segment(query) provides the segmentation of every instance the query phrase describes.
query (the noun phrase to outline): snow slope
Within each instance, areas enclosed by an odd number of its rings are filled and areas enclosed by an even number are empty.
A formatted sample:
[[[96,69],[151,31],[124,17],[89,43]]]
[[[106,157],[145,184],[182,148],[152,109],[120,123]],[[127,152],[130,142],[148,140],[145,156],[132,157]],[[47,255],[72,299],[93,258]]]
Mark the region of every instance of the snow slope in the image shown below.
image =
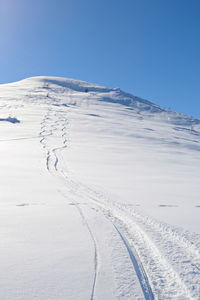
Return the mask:
[[[182,299],[200,299],[200,223],[199,219],[200,205],[199,193],[200,187],[200,120],[162,108],[150,102],[126,93],[117,88],[112,89],[76,80],[51,77],[34,77],[17,82],[0,86],[0,224],[1,245],[0,250],[1,265],[0,274],[0,299],[12,300],[33,299],[46,300],[83,299]]]

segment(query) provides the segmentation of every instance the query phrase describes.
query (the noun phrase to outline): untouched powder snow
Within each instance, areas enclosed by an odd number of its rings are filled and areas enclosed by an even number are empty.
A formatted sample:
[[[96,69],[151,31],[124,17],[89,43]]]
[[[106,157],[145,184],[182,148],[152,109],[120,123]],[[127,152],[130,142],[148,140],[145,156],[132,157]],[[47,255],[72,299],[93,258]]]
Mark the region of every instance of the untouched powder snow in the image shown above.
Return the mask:
[[[73,299],[77,300],[152,299],[164,300],[169,299],[200,299],[200,168],[200,120],[165,109],[148,101],[123,92],[119,88],[113,89],[77,80],[53,77],[33,77],[15,83],[0,85],[0,92],[0,234],[1,242],[0,299],[13,300],[52,300],[60,300]]]

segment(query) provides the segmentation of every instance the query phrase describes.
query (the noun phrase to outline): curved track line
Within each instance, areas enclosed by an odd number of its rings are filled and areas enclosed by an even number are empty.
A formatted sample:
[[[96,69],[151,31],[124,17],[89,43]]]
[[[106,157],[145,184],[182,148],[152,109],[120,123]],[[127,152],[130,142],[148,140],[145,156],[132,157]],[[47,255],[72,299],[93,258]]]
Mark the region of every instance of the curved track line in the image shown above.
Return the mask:
[[[121,211],[114,206],[104,202],[102,198],[98,197],[98,198],[87,189],[79,181],[75,182],[71,177],[70,181],[70,185],[76,189],[79,188],[79,196],[84,197],[84,195],[89,199],[104,212],[105,217],[108,217],[115,226],[117,223],[117,228],[121,227],[120,232],[124,232],[131,249],[136,249],[137,256],[138,256],[149,279],[154,297],[158,297],[158,299],[175,299],[199,299],[195,296],[197,291],[191,289],[194,285],[188,286],[188,282],[183,279],[178,272],[173,269],[173,264],[171,265],[172,261],[168,261],[166,256],[162,254],[157,246],[157,242],[152,240],[146,232],[127,214],[124,215]]]
[[[142,264],[140,261],[138,255],[136,260],[136,254],[134,255],[132,250],[128,242],[117,227],[117,226],[113,224],[113,225],[121,238],[128,252],[132,263],[136,273],[141,287],[145,298],[145,300],[153,300],[155,299],[147,276]]]
[[[65,118],[61,120],[59,117],[55,122],[50,124],[50,134],[48,135],[44,135],[44,133],[48,131],[47,128],[47,120],[49,120],[49,118],[51,111],[49,108],[48,111],[45,116],[42,122],[41,123],[41,130],[40,134],[41,138],[40,142],[43,146],[44,149],[46,149],[46,167],[49,172],[52,173],[51,170],[53,170],[56,172],[54,175],[59,172],[62,177],[63,177],[65,181],[66,179],[63,174],[62,167],[58,168],[59,159],[57,153],[57,151],[64,150],[67,146],[66,132],[66,127],[67,119]],[[95,238],[89,225],[83,213],[83,212],[76,201],[73,201],[83,221],[86,226],[92,240],[94,248],[94,276],[93,280],[91,293],[90,298],[90,300],[94,300],[95,295],[95,291],[97,279],[98,267],[98,253],[97,244]],[[60,121],[63,121],[63,125],[61,131],[62,133],[60,137],[62,140],[63,146],[53,148],[48,142],[47,138],[51,135],[52,136],[55,134],[53,133],[58,131],[57,127],[60,122]],[[51,159],[52,154],[53,154],[55,158],[53,163]],[[60,190],[59,192],[65,197],[66,197]],[[54,113],[54,117],[58,117],[56,113],[55,115]]]
[[[95,293],[95,289],[97,280],[98,266],[98,257],[97,244],[95,238],[89,225],[83,213],[83,212],[79,206],[79,204],[75,201],[73,201],[75,205],[78,210],[80,215],[81,215],[82,219],[86,226],[93,242],[94,248],[94,276],[92,288],[90,299],[90,300],[94,300]]]

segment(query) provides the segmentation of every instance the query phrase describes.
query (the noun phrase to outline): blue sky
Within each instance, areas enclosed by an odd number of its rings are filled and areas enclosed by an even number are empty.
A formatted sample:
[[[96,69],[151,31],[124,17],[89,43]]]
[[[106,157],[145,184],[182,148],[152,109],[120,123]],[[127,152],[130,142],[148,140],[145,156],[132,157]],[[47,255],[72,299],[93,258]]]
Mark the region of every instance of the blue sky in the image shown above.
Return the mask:
[[[117,87],[165,107],[195,116],[200,118],[200,0],[111,0],[105,1],[85,0],[0,0],[0,84],[19,80],[27,77],[41,75],[71,77],[113,87]]]

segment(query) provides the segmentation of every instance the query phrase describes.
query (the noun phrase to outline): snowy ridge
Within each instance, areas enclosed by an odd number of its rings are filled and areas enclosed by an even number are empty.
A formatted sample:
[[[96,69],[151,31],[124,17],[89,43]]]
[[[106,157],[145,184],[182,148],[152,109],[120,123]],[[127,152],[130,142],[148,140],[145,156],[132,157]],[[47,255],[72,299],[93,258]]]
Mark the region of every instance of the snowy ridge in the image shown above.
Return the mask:
[[[1,121],[1,144],[6,150],[2,152],[2,162],[9,175],[1,177],[5,200],[1,201],[3,226],[6,231],[1,233],[7,248],[16,247],[16,254],[0,252],[11,269],[10,260],[15,266],[15,271],[8,272],[6,266],[2,266],[2,275],[6,274],[6,280],[0,294],[1,299],[133,299],[200,299],[200,239],[198,211],[200,204],[198,199],[199,179],[200,120],[164,109],[150,102],[128,94],[118,89],[111,89],[77,80],[49,77],[34,77],[15,83],[0,86],[1,117],[4,121],[9,115],[21,122],[16,123]],[[22,263],[19,252],[28,247],[26,242],[30,238],[29,242],[34,250],[40,245],[39,251],[32,255],[33,262],[25,251],[24,255],[26,263]],[[11,291],[9,287],[12,283],[12,274],[17,271],[20,276],[20,290],[16,289]],[[13,194],[8,187],[10,174],[15,174],[13,181],[16,197],[14,201]],[[43,290],[40,282],[34,279],[36,266],[44,276],[42,283]],[[13,200],[16,209],[20,209],[22,214],[18,220],[18,210],[10,218]],[[39,230],[33,221],[41,214]],[[12,153],[14,147],[16,156],[5,156],[8,150]],[[29,179],[32,192],[23,184]],[[22,161],[27,160],[25,167],[19,166],[18,160]],[[30,225],[32,234],[25,232]],[[27,219],[25,212],[31,217],[32,223]],[[11,233],[16,230],[14,239]],[[39,208],[35,212],[34,204]],[[190,211],[193,217],[187,216]],[[56,230],[52,229],[52,221]],[[53,251],[55,244],[59,246]],[[12,223],[16,218],[18,223]],[[69,267],[72,260],[74,265]]]
[[[190,126],[200,124],[200,120],[192,117],[165,109],[149,101],[130,94],[122,91],[120,88],[109,88],[79,80],[71,79],[56,77],[45,77],[42,76],[38,77],[32,77],[9,85],[12,86],[23,85],[23,87],[28,89],[34,85],[37,87],[41,85],[43,89],[48,91],[49,87],[54,92],[60,93],[61,91],[66,92],[85,92],[86,90],[91,93],[100,93],[99,100],[102,101],[114,103],[124,105],[133,109],[139,114],[144,114],[146,113],[151,114],[160,113],[167,114],[168,117],[163,116],[163,119],[173,124]]]

